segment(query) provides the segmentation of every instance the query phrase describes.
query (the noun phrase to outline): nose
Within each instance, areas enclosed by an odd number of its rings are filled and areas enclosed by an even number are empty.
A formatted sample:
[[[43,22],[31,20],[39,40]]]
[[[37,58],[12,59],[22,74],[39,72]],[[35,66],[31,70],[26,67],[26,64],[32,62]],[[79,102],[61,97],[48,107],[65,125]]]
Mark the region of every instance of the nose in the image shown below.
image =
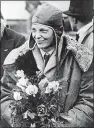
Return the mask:
[[[36,39],[40,39],[41,37],[41,33],[40,32],[36,32],[34,38]]]

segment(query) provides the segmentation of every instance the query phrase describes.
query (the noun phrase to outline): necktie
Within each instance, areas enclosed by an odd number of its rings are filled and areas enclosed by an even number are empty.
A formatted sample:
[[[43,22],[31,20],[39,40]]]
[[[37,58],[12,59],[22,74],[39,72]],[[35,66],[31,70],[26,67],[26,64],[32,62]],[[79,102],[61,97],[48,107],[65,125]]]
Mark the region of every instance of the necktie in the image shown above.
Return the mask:
[[[79,38],[79,34],[76,34],[76,39],[78,42]]]
[[[45,53],[44,57],[45,65],[45,67],[49,59],[50,55]]]

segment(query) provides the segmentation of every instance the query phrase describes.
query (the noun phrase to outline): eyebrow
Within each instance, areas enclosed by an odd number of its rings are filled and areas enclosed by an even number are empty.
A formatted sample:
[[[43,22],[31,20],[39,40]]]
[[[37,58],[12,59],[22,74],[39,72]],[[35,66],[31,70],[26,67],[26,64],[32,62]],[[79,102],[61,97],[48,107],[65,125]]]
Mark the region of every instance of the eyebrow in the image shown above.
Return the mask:
[[[48,31],[48,29],[41,28],[40,31]]]
[[[42,28],[40,28],[40,31],[48,31],[48,29]],[[31,28],[32,30],[36,30],[36,28]]]
[[[32,30],[34,30],[36,29],[31,27]]]

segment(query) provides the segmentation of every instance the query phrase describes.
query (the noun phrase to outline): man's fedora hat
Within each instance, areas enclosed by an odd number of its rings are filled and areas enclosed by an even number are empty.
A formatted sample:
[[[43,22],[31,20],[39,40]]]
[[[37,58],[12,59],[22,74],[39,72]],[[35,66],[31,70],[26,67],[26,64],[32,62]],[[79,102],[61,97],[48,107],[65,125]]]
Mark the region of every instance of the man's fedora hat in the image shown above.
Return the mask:
[[[70,0],[70,3],[69,10],[68,10],[64,12],[63,13],[70,16],[75,17],[80,16],[84,17],[88,16],[86,17],[91,16],[93,16],[93,0]]]

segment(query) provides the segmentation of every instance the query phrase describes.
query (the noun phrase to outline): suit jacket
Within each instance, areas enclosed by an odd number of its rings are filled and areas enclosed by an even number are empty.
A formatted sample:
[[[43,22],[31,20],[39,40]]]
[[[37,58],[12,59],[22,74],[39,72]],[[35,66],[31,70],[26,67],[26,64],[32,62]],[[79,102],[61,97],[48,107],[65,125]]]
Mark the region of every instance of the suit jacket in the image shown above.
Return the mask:
[[[39,70],[43,72],[50,82],[51,81],[55,80],[60,81],[61,79],[61,84],[63,88],[62,93],[62,99],[60,104],[62,105],[62,113],[60,113],[61,120],[58,124],[59,127],[91,127],[93,124],[93,69],[93,62],[87,72],[84,73],[80,68],[71,51],[67,50],[66,47],[65,45],[64,47],[63,39],[62,39],[59,44],[58,49],[58,55],[54,52],[48,62],[45,68],[44,65],[42,57],[38,48],[37,45],[29,52],[32,52],[37,64]],[[14,101],[7,96],[11,93],[11,91],[15,86],[17,81],[15,77],[16,68],[14,64],[10,64],[12,65],[4,65],[4,75],[2,79],[3,86],[2,87],[1,109],[1,113],[3,118],[10,124],[11,110],[10,112],[9,106],[10,102],[12,102]],[[58,65],[57,62],[57,55],[58,57]]]
[[[1,42],[1,46],[0,50],[1,56],[1,60],[0,65],[1,63],[1,67],[0,80],[3,74],[3,70],[2,65],[4,61],[4,60],[11,50],[20,46],[25,42],[25,37],[11,29],[7,28],[5,28],[3,38],[2,36]]]

